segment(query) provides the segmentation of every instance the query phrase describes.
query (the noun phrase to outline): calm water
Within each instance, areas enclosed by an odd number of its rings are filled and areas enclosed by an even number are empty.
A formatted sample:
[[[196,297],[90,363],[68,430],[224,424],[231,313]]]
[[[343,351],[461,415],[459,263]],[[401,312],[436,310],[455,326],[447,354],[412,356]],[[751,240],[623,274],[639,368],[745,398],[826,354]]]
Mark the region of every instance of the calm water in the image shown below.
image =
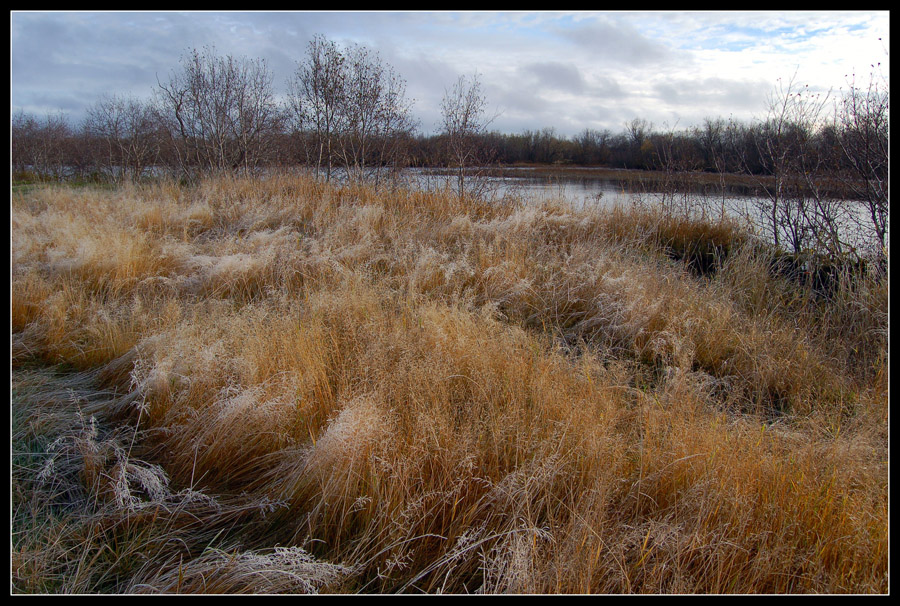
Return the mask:
[[[573,203],[575,207],[629,205],[663,206],[677,213],[716,219],[725,216],[740,220],[762,235],[770,234],[771,226],[759,210],[768,207],[767,199],[726,190],[724,195],[719,187],[711,187],[706,191],[667,193],[650,189],[645,185],[639,190],[632,189],[621,181],[592,177],[573,178],[569,177],[531,177],[518,176],[484,176],[466,179],[466,190],[497,200],[513,198],[524,201],[563,200]],[[847,201],[841,203],[845,226],[844,237],[862,250],[867,246],[866,227],[869,223],[864,206],[857,202]],[[407,184],[426,190],[457,189],[456,177],[437,173],[426,169],[410,169],[404,174]]]
[[[631,195],[611,180],[556,178],[516,176],[489,176],[466,177],[467,190],[492,198],[517,197],[524,200],[557,199],[564,199],[580,204],[593,204],[601,201],[611,204],[617,201],[626,202]],[[456,177],[451,175],[443,175],[427,169],[410,169],[403,174],[410,184],[421,189],[438,190],[446,187],[454,190],[457,185]]]
[[[644,204],[649,205],[666,205],[672,209],[716,217],[724,213],[729,216],[746,218],[753,214],[759,198],[728,193],[724,196],[718,192],[664,193],[643,187],[638,190],[619,180],[590,177],[575,178],[569,177],[534,177],[518,176],[484,176],[466,179],[466,190],[497,200],[513,198],[524,201],[563,200],[572,203],[577,207]],[[405,174],[408,184],[425,190],[456,189],[457,184],[455,176],[437,174],[432,171],[411,169]]]

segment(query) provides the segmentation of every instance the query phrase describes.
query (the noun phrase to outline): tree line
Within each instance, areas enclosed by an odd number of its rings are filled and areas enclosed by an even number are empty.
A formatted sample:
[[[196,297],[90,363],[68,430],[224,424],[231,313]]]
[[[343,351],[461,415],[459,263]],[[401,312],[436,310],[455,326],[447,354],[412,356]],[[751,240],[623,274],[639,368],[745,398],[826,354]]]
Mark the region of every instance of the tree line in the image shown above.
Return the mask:
[[[190,180],[207,173],[257,170],[266,167],[307,166],[327,181],[340,172],[343,178],[379,180],[405,167],[443,167],[453,170],[461,196],[467,172],[477,166],[526,163],[595,166],[683,173],[741,174],[758,180],[763,202],[760,210],[777,245],[797,252],[812,245],[839,253],[846,249],[837,228],[849,220],[865,224],[879,248],[888,246],[889,97],[887,80],[874,66],[867,83],[857,84],[854,76],[838,95],[817,95],[792,80],[779,83],[769,97],[764,118],[749,122],[716,117],[690,128],[660,128],[638,117],[618,131],[588,128],[569,138],[548,127],[509,135],[492,130],[480,76],[462,77],[445,90],[441,106],[442,121],[436,134],[423,135],[412,113],[414,102],[406,96],[406,81],[375,52],[361,45],[343,46],[316,34],[279,95],[266,60],[219,54],[211,47],[189,50],[147,98],[111,94],[96,101],[77,125],[62,114],[38,116],[20,111],[11,116],[11,167],[14,179],[136,180],[162,172]],[[862,203],[852,208],[840,202],[848,198]]]
[[[404,154],[418,126],[412,117],[412,102],[406,98],[405,81],[376,54],[363,46],[341,47],[319,35],[309,44],[307,55],[287,83],[287,94],[281,99],[276,93],[273,75],[265,60],[217,54],[214,48],[192,49],[182,57],[180,67],[161,80],[149,98],[108,94],[93,104],[82,122],[73,125],[62,113],[41,117],[20,111],[11,117],[11,162],[14,176],[58,179],[65,178],[105,180],[139,179],[160,170],[190,180],[204,174],[232,171],[249,171],[270,166],[309,165],[330,179],[335,168],[345,168],[353,178],[368,178],[371,167],[400,167],[408,164]]]

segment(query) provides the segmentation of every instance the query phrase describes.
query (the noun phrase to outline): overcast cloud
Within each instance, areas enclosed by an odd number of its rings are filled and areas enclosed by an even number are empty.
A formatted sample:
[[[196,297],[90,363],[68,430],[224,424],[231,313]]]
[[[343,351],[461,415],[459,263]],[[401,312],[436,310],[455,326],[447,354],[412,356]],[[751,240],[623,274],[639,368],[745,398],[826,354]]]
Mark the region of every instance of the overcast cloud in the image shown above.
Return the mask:
[[[587,128],[608,128],[618,133],[631,118],[643,118],[658,126],[687,127],[718,116],[748,120],[764,114],[766,97],[781,79],[795,78],[815,91],[846,88],[850,74],[865,78],[877,62],[888,74],[889,18],[888,11],[758,12],[349,12],[36,12],[11,12],[11,109],[38,114],[64,112],[77,121],[104,93],[130,94],[149,99],[160,80],[179,67],[179,59],[187,49],[213,45],[219,53],[265,59],[273,73],[275,87],[280,93],[313,35],[321,34],[341,44],[358,43],[372,48],[404,78],[423,132],[430,133],[438,126],[440,99],[460,75],[480,74],[494,120],[491,127],[507,134],[550,127],[567,136]]]

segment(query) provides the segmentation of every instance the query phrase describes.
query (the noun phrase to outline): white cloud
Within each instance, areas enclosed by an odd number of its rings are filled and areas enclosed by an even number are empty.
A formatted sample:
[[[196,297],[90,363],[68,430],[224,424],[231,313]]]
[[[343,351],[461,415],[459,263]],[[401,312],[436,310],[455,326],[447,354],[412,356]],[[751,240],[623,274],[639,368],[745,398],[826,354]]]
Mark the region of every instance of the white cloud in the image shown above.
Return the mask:
[[[320,33],[339,43],[362,43],[374,49],[404,77],[424,132],[430,132],[439,120],[439,104],[444,91],[461,75],[481,74],[491,108],[504,111],[492,126],[506,132],[555,127],[561,134],[573,134],[585,127],[620,129],[625,120],[638,116],[659,124],[729,115],[746,120],[763,111],[761,103],[779,78],[796,77],[817,91],[846,85],[845,74],[867,75],[871,65],[880,61],[888,74],[888,11],[810,12],[546,12],[253,12],[15,12],[11,13],[11,98],[13,110],[47,111],[56,103],[76,119],[87,105],[109,92],[149,96],[159,79],[178,67],[179,56],[188,48],[214,44],[218,52],[264,58],[273,72],[275,86],[281,90],[313,34]]]

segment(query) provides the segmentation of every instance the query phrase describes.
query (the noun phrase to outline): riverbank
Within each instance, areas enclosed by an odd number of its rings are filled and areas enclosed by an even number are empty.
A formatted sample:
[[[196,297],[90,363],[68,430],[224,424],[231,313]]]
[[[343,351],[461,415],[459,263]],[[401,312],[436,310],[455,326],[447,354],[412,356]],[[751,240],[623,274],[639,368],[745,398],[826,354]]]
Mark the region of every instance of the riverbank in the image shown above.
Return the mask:
[[[628,192],[684,192],[711,195],[721,195],[723,190],[728,195],[767,197],[775,185],[775,177],[764,175],[753,175],[742,173],[721,173],[698,171],[671,171],[615,168],[599,166],[580,166],[564,164],[514,164],[471,168],[470,173],[495,177],[537,179],[552,183],[596,181],[612,183]],[[839,199],[851,199],[851,194],[837,182],[817,183],[818,195]],[[423,168],[423,170],[439,174],[455,174],[454,170],[443,168]],[[796,183],[792,187],[806,188],[805,184]]]
[[[188,186],[165,182],[111,189],[44,187],[12,192],[11,210],[12,591],[17,593],[294,592],[373,593],[884,593],[888,591],[888,279],[846,281],[825,299],[770,270],[773,257],[737,224],[670,215],[644,207],[578,208],[559,201],[499,205],[440,192],[329,185],[292,173],[258,179],[223,177]],[[712,265],[699,272],[689,262],[704,242]]]

